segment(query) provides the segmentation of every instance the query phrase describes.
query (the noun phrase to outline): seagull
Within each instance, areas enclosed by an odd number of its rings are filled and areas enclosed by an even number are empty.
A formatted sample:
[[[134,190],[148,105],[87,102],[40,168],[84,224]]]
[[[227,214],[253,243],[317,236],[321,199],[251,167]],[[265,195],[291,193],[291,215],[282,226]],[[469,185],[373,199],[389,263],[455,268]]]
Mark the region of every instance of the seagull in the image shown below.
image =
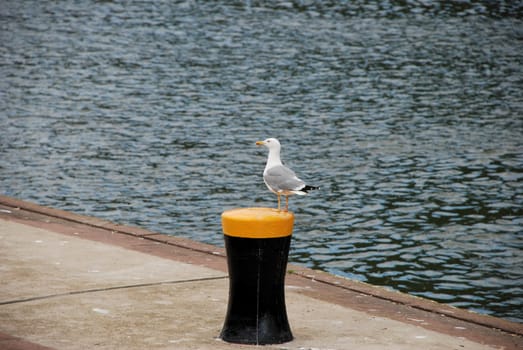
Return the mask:
[[[319,187],[310,186],[305,184],[305,182],[298,178],[292,170],[282,164],[280,157],[280,152],[281,146],[279,142],[276,138],[269,138],[263,141],[257,141],[255,145],[264,146],[269,149],[269,153],[265,169],[264,168],[263,177],[264,181],[269,190],[277,195],[278,199],[278,210],[281,211],[280,197],[283,193],[286,199],[286,205],[284,211],[288,212],[288,196],[295,194],[302,195],[306,195],[311,190],[319,189]]]

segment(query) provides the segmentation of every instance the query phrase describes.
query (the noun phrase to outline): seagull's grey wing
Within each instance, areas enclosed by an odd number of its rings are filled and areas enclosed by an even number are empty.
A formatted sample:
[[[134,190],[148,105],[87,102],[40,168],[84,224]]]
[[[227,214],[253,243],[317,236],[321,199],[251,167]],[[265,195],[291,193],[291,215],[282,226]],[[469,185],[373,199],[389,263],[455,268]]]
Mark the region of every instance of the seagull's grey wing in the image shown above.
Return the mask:
[[[267,185],[275,191],[296,190],[302,189],[305,185],[305,183],[297,177],[295,173],[290,169],[282,165],[278,165],[271,168],[266,171],[264,175],[264,179]]]

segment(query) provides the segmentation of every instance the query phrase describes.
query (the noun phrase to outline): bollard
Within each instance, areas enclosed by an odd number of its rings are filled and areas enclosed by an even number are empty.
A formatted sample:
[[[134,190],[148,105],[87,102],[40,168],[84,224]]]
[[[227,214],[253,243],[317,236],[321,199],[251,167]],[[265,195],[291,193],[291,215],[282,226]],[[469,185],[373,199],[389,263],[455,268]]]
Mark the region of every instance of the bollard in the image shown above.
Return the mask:
[[[224,235],[229,275],[229,297],[227,313],[220,337],[225,341],[235,343],[263,345],[284,343],[293,340],[287,317],[284,292],[284,285],[286,269],[294,219],[294,214],[267,208],[242,208],[225,211],[222,215],[222,226]]]

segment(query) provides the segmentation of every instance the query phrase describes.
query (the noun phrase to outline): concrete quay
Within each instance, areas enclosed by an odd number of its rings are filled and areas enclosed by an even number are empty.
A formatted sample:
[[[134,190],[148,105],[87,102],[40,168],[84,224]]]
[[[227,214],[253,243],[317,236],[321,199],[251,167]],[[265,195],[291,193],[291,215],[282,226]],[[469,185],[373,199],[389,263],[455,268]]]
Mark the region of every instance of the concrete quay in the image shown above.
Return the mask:
[[[227,343],[218,338],[227,309],[228,283],[225,251],[221,248],[196,242],[37,205],[0,195],[0,350],[56,349],[248,349],[262,347]],[[288,343],[262,346],[266,349],[364,349],[412,350],[469,349],[523,349],[523,324],[470,312],[409,295],[289,264],[286,282],[286,301],[289,320],[295,340]]]

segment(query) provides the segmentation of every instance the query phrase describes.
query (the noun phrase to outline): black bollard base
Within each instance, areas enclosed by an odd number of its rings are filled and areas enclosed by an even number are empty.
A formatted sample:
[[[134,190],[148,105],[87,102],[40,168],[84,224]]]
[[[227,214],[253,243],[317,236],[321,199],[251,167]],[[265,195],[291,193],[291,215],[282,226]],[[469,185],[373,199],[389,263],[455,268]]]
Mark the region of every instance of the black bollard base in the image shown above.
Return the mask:
[[[220,337],[225,341],[235,343],[263,345],[284,343],[293,340],[287,317],[284,292],[284,283],[289,250],[291,239],[291,235],[275,238],[250,238],[236,237],[225,235],[225,241],[230,281],[228,310]]]

